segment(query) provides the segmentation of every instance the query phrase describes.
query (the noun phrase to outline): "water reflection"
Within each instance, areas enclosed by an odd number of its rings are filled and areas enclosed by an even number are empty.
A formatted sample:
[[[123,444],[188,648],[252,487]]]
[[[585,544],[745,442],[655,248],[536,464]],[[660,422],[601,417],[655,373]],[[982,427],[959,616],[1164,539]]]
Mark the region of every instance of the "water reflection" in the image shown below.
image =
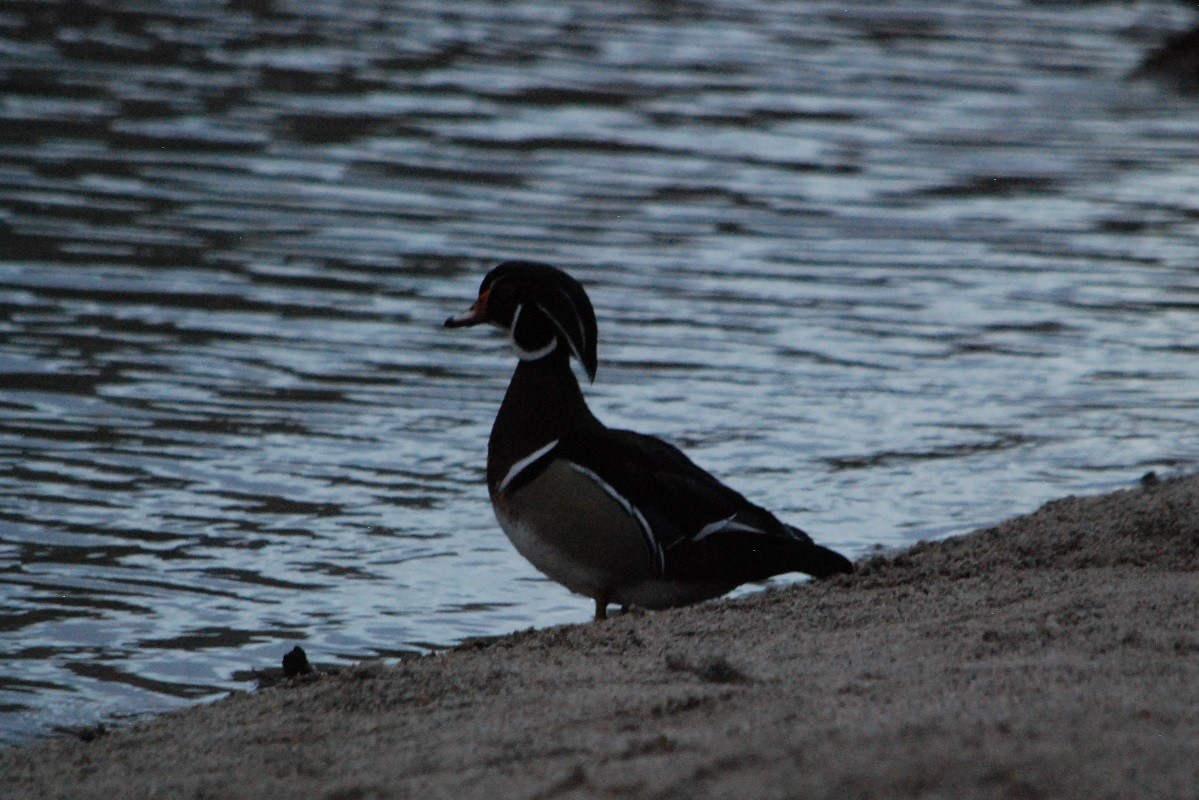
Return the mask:
[[[0,21],[0,199],[0,631],[0,738],[11,742],[51,727],[168,708],[244,685],[299,641],[318,664],[404,654],[483,634],[587,618],[587,606],[535,575],[494,526],[483,490],[483,447],[512,360],[500,340],[443,336],[437,323],[473,295],[483,269],[504,256],[545,258],[569,267],[588,285],[601,319],[601,369],[591,403],[607,421],[665,435],[744,492],[846,552],[964,531],[1065,493],[1128,485],[1145,470],[1194,467],[1199,287],[1195,273],[1199,112],[1156,86],[1123,79],[1149,44],[1186,21],[1175,6],[1098,7],[955,6],[951,14],[869,4],[364,4],[102,5],[67,1],[13,6]]]

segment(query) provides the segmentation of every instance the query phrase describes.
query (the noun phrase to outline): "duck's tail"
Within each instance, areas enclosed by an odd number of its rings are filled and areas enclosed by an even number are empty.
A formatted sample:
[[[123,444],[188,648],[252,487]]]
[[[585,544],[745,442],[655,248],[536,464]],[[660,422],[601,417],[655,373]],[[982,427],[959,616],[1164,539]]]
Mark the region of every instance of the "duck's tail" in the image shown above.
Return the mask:
[[[854,565],[848,558],[833,550],[813,542],[807,534],[792,526],[787,526],[793,533],[797,542],[800,546],[795,556],[795,570],[803,572],[815,578],[823,578],[838,574],[848,574],[854,572]]]

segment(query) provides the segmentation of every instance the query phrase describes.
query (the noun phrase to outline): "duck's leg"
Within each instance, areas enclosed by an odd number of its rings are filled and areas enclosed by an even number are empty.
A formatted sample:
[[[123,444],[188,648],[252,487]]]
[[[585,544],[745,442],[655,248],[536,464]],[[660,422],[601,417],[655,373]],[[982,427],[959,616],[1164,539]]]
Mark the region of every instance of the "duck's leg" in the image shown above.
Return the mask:
[[[607,612],[608,600],[606,596],[603,596],[595,598],[595,620],[598,621],[607,619]]]

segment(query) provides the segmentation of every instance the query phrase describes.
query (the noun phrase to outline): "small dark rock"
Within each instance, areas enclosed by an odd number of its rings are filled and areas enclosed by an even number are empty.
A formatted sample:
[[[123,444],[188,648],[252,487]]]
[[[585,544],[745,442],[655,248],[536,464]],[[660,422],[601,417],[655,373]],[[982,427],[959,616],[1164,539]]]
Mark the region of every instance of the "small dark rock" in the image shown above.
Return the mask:
[[[308,660],[305,651],[298,645],[283,656],[282,662],[282,666],[284,677],[290,678],[305,674],[311,674],[314,670]]]
[[[76,729],[75,732],[79,739],[85,742],[91,742],[99,738],[107,735],[109,731],[103,724],[97,724],[95,725]]]

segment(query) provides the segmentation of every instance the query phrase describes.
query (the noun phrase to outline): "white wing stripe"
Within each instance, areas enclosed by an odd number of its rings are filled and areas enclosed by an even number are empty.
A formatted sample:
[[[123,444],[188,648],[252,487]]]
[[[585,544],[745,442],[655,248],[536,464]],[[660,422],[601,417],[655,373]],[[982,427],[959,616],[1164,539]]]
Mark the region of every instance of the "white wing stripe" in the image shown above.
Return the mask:
[[[573,462],[567,462],[572,468],[591,479],[607,494],[623,507],[637,522],[640,527],[648,545],[654,555],[657,572],[659,576],[663,575],[665,570],[665,558],[663,550],[657,541],[648,522],[640,511],[626,498],[621,495],[609,484],[593,471]]]
[[[555,439],[546,444],[514,463],[498,486],[497,491],[502,493],[506,488],[520,473],[554,448],[559,443],[560,439]]]
[[[692,539],[693,542],[697,542],[715,533],[726,530],[732,530],[765,535],[767,532],[757,527],[743,523],[735,522],[736,513],[724,519],[710,523],[701,528]]]

